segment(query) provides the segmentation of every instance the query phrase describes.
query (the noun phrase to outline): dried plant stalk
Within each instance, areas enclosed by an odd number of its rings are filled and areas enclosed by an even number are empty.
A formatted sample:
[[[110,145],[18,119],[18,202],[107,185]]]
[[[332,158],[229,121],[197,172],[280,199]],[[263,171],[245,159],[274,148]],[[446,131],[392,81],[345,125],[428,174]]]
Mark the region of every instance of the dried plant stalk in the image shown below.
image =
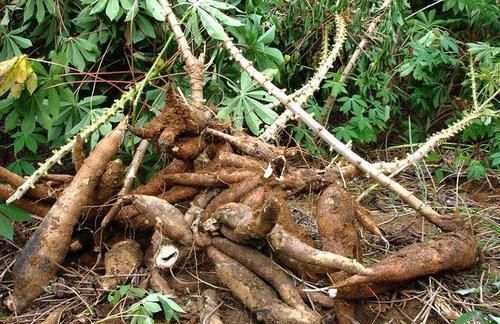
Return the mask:
[[[441,215],[434,210],[419,199],[412,193],[399,184],[383,174],[381,171],[352,151],[351,149],[341,142],[300,107],[295,101],[291,101],[283,91],[277,87],[271,82],[261,73],[254,68],[250,61],[243,57],[241,52],[226,34],[223,46],[227,49],[231,56],[249,75],[253,79],[271,94],[279,100],[284,106],[295,114],[312,130],[316,133],[334,150],[344,157],[346,160],[360,169],[382,185],[395,193],[405,202],[424,216],[431,222],[442,229],[448,231],[454,230],[463,226],[463,222],[460,217]]]

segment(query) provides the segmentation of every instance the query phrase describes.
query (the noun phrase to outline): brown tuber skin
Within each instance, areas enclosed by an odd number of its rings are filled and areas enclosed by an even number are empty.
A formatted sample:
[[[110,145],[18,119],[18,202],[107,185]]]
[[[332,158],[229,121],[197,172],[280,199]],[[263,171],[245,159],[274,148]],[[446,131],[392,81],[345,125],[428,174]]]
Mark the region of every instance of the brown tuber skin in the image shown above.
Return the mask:
[[[213,238],[212,245],[248,268],[253,272],[271,284],[276,290],[284,302],[290,306],[312,318],[316,318],[316,322],[321,319],[309,309],[302,300],[299,292],[295,286],[293,280],[278,266],[268,257],[257,251],[248,247],[234,243],[228,240],[220,238]]]
[[[359,240],[354,214],[353,198],[338,184],[332,184],[324,190],[320,196],[316,206],[316,213],[318,229],[323,245],[323,250],[335,253],[350,258],[361,260],[362,256],[361,246]],[[335,314],[339,324],[350,324],[354,319],[355,314],[353,305],[337,297],[334,301]],[[330,274],[330,278],[335,282],[346,278],[349,275],[343,271]]]
[[[11,310],[20,311],[43,292],[43,288],[54,276],[58,268],[58,264],[62,263],[68,251],[73,229],[79,219],[81,208],[91,202],[101,176],[105,171],[108,163],[117,152],[123,140],[127,122],[126,118],[110,133],[98,143],[70,184],[68,185],[18,256],[13,267],[14,279],[14,288],[12,294],[6,303]]]
[[[193,241],[193,236],[189,226],[185,223],[183,214],[176,208],[164,200],[156,197],[144,195],[133,195],[124,197],[124,200],[128,200],[132,202],[132,204],[138,211],[152,222],[157,224],[157,226],[161,228],[163,235],[173,241],[180,242],[185,245],[191,245]]]
[[[117,159],[108,163],[106,170],[102,176],[97,189],[96,200],[97,204],[104,204],[115,195],[116,195],[122,186],[125,173],[125,168],[122,161]]]
[[[246,194],[257,187],[261,183],[261,179],[257,177],[258,178],[251,178],[247,181],[243,181],[223,191],[212,200],[205,209],[204,214],[202,218],[202,222],[203,222],[210,218],[212,213],[218,208],[223,205],[230,202],[237,202],[241,200]]]
[[[277,199],[271,196],[266,202],[264,206],[260,212],[256,212],[246,205],[239,203],[229,203],[220,207],[212,214],[212,218],[219,221],[223,224],[228,226],[234,230],[234,233],[240,241],[263,238],[272,230],[278,219],[280,210],[280,206]]]
[[[28,212],[28,213],[42,217],[45,217],[50,210],[51,206],[43,202],[35,202],[25,198],[22,198],[15,201],[14,200],[14,204],[18,206]],[[15,191],[10,185],[0,184],[0,199],[7,200]]]
[[[105,255],[105,260],[104,260],[106,272],[104,277],[100,280],[102,288],[108,290],[112,290],[120,284],[126,281],[128,275],[129,275],[141,265],[143,256],[138,243],[133,240],[127,240],[116,243]]]
[[[146,183],[142,185],[131,191],[132,194],[155,195],[161,194],[173,186],[174,185],[170,183],[166,183],[164,178],[169,175],[175,173],[185,172],[192,169],[192,164],[186,161],[174,159],[169,165],[162,170],[157,173]]]
[[[310,314],[301,312],[285,304],[278,299],[275,292],[265,283],[244,266],[213,247],[208,247],[207,253],[213,262],[218,276],[221,280],[245,306],[249,308],[255,315],[258,321],[262,321],[268,323],[288,323],[292,324],[303,323],[320,323],[317,317]]]
[[[368,276],[356,275],[350,277],[333,286],[342,287],[379,282],[387,283],[396,282],[402,282],[423,276],[433,274],[444,271],[456,271],[466,269],[472,266],[476,261],[478,254],[478,248],[477,243],[472,233],[466,229],[458,232],[442,234],[435,239],[424,243],[413,244],[402,249],[387,257],[376,264],[370,267],[372,274]]]
[[[84,161],[86,157],[85,146],[85,142],[79,134],[78,134],[75,139],[75,143],[72,150],[72,157],[76,173],[77,172],[78,172],[83,165]]]
[[[286,231],[279,225],[277,224],[268,236],[269,242],[276,253],[281,254],[294,259],[300,262],[320,267],[326,272],[333,272],[338,270],[342,270],[351,273],[371,274],[373,271],[364,267],[364,266],[355,260],[332,253],[318,250],[308,245],[303,243]]]

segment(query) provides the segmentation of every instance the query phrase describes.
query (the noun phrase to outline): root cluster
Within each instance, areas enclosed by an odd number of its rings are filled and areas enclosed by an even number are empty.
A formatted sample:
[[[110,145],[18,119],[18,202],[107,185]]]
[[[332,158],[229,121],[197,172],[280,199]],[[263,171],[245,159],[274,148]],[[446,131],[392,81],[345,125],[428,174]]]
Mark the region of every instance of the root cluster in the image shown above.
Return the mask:
[[[123,227],[146,233],[151,237],[146,247],[128,238],[105,242],[111,246],[104,259],[106,273],[100,281],[103,289],[112,289],[140,267],[148,269],[150,288],[163,293],[172,293],[165,277],[169,269],[179,267],[198,255],[205,254],[210,259],[221,282],[261,321],[272,323],[321,323],[321,313],[310,305],[311,301],[324,308],[335,308],[339,323],[348,323],[354,316],[350,301],[374,296],[415,278],[444,271],[464,269],[474,264],[478,254],[476,241],[472,233],[464,229],[440,235],[430,241],[409,246],[370,266],[362,263],[362,248],[358,233],[360,225],[379,237],[383,234],[367,212],[343,188],[336,170],[308,168],[298,157],[298,151],[270,145],[214,121],[207,121],[199,109],[183,102],[171,88],[167,94],[168,104],[160,114],[142,128],[128,128],[132,133],[151,142],[154,148],[168,155],[172,161],[148,181],[131,190],[122,188],[125,174],[123,163],[118,160],[112,161],[121,144],[126,129],[125,122],[99,143],[85,160],[81,147],[74,154],[77,174],[51,187],[49,181],[29,190],[27,198],[16,202],[31,212],[45,218],[18,257],[14,269],[14,290],[8,301],[9,308],[20,312],[42,293],[42,289],[55,275],[59,265],[63,263],[71,243],[73,230],[79,221],[98,225],[105,214],[104,232]],[[286,201],[303,192],[319,195],[315,213],[322,247],[317,244],[306,229],[295,223]],[[213,290],[205,293],[206,306],[201,313],[205,322],[222,323],[216,311],[217,303]],[[24,181],[0,168],[0,195],[5,196]],[[323,282],[330,294],[305,292],[301,281]],[[128,170],[138,170],[137,165],[131,165]],[[187,209],[178,209],[178,202]],[[141,163],[141,159],[133,159],[134,163]]]

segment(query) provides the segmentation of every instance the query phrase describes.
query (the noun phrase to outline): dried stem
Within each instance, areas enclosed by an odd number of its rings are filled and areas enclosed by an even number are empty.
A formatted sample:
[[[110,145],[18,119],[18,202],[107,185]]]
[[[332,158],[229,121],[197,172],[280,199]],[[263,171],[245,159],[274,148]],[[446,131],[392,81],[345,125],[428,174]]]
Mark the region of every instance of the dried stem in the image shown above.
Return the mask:
[[[148,140],[142,140],[139,145],[137,149],[131,162],[124,180],[123,185],[118,194],[119,199],[114,203],[112,207],[105,216],[102,221],[101,224],[102,227],[106,227],[112,220],[118,212],[121,200],[120,197],[121,197],[129,193],[134,180],[136,178],[137,172],[143,160],[149,144]]]
[[[374,18],[368,27],[366,34],[361,40],[358,45],[355,51],[349,60],[340,77],[340,81],[345,82],[353,68],[362,54],[365,48],[368,43],[368,39],[373,35],[384,13],[382,13]],[[333,106],[335,100],[335,96],[332,92],[327,98],[324,105],[323,112],[329,114]],[[384,10],[388,8],[391,4],[392,0],[385,0],[379,10]]]
[[[185,35],[175,14],[172,10],[170,3],[166,0],[160,0],[160,2],[165,11],[167,20],[172,31],[176,39],[183,58],[185,62],[185,69],[189,76],[191,89],[191,97],[192,103],[195,107],[200,108],[202,107],[204,102],[203,95],[203,72],[204,68],[203,61],[203,54],[198,59],[194,56],[186,39]]]
[[[328,56],[321,62],[319,67],[314,75],[309,82],[306,83],[302,88],[300,93],[295,97],[291,98],[301,106],[305,104],[310,96],[311,97],[319,88],[321,83],[330,69],[332,68],[333,64],[341,49],[346,39],[347,32],[346,31],[346,25],[344,19],[339,15],[335,15],[336,27],[336,37],[335,42]],[[289,110],[285,110],[265,131],[259,138],[266,142],[275,139],[280,129],[284,128],[286,124],[293,116],[293,112]]]

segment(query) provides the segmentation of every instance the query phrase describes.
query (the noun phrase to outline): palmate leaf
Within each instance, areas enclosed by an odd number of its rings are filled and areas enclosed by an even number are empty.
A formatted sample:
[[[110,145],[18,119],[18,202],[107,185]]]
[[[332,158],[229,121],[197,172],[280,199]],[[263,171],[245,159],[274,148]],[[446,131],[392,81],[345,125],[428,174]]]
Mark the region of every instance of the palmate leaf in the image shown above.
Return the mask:
[[[257,83],[252,80],[246,72],[243,72],[240,77],[240,87],[238,88],[231,84],[228,86],[237,93],[237,96],[229,98],[224,101],[225,106],[219,111],[217,116],[221,119],[227,121],[232,121],[235,128],[239,129],[243,129],[243,121],[251,132],[257,135],[261,133],[261,127],[262,123],[269,125],[273,123],[279,115],[267,107],[267,103],[273,103],[277,100],[266,92],[260,89]],[[275,71],[264,71],[267,76],[271,78]]]
[[[19,98],[22,89],[26,86],[31,95],[37,86],[37,78],[26,55],[21,55],[6,61],[0,62],[0,96],[10,90],[10,97]]]

